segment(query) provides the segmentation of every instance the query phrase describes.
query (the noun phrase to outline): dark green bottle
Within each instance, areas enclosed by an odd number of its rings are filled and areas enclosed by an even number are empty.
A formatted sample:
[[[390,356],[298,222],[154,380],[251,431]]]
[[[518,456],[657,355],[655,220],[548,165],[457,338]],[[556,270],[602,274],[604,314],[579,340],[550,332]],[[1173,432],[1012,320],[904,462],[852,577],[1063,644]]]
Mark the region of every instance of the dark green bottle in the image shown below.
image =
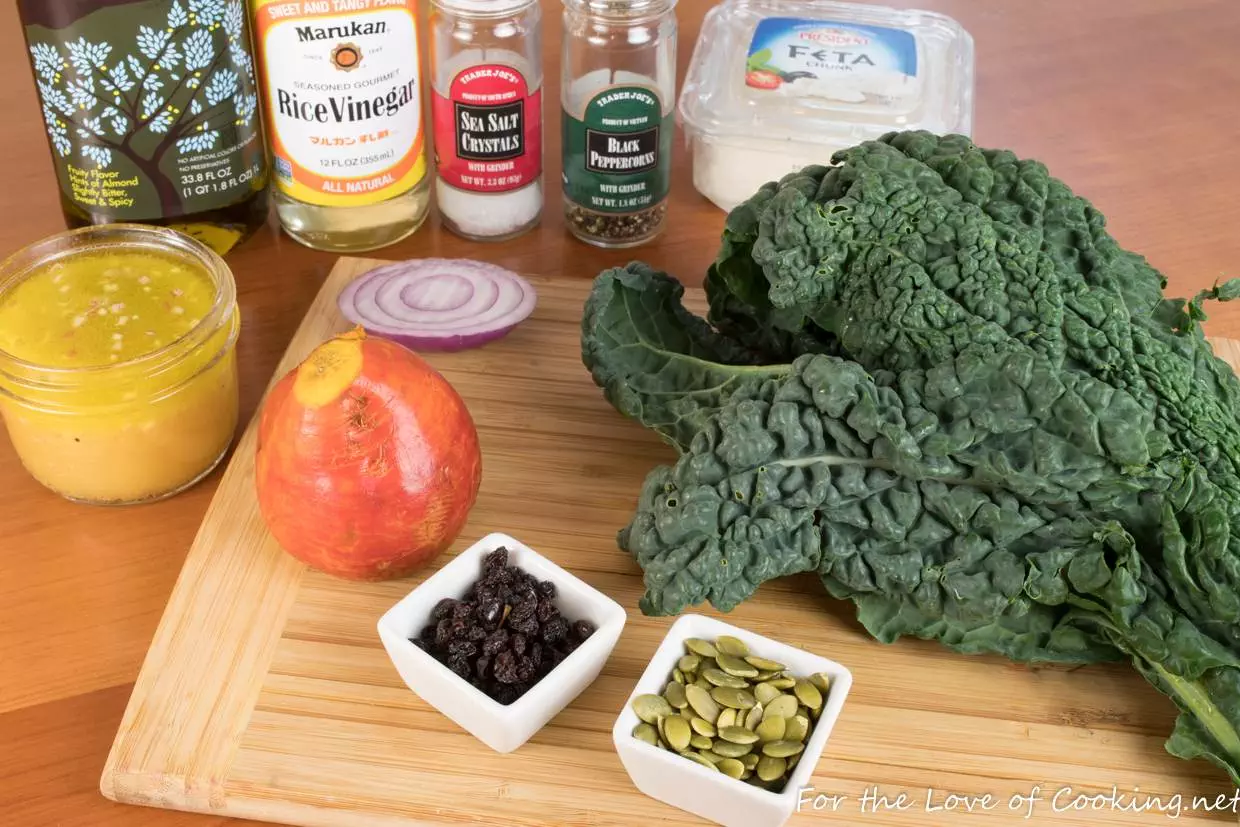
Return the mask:
[[[17,0],[67,224],[72,227],[115,222],[133,222],[169,226],[187,232],[224,254],[266,222],[268,166],[261,123],[249,20],[244,0]]]

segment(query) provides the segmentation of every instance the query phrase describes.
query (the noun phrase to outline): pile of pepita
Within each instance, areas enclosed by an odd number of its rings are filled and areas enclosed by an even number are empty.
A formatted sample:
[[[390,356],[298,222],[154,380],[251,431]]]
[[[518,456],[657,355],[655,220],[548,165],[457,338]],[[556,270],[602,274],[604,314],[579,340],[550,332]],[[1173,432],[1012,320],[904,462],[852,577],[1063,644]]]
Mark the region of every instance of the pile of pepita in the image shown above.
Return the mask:
[[[642,694],[631,703],[640,721],[632,736],[735,778],[778,793],[800,757],[825,704],[831,681],[825,672],[801,678],[791,674],[784,664],[751,654],[744,642],[732,636],[721,636],[713,641],[693,637],[685,640],[685,653],[679,660],[662,694]]]

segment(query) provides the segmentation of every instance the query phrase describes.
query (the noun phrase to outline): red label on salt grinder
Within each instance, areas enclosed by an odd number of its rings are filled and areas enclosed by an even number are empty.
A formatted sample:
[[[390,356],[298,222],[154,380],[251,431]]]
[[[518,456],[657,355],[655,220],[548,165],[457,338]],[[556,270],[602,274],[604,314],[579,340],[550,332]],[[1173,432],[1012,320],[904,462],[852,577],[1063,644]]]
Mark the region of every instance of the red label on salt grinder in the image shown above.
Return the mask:
[[[541,172],[541,89],[531,93],[522,74],[508,65],[484,64],[465,69],[454,78],[447,98],[435,91],[431,99],[438,175],[449,185],[466,191],[494,193],[519,189],[536,180]]]

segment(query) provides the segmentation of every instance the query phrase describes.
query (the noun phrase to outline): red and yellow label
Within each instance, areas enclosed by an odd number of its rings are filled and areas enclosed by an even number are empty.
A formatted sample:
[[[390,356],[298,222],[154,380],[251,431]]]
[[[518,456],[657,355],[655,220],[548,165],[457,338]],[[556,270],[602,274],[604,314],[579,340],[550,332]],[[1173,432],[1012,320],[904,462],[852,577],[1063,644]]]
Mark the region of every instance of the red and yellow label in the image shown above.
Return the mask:
[[[418,59],[418,38],[413,0],[256,0],[256,27],[264,88],[265,109],[272,145],[274,182],[281,192],[300,201],[327,206],[354,206],[380,202],[407,192],[427,174]]]

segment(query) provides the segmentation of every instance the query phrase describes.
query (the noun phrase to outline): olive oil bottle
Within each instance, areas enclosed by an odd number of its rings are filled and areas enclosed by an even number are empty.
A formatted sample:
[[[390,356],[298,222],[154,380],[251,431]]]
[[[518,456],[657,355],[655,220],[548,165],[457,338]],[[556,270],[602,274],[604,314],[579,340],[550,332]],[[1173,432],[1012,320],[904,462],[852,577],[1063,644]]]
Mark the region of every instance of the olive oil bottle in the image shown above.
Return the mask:
[[[195,236],[222,255],[251,234],[268,219],[268,170],[249,20],[244,0],[17,0],[66,222],[71,227],[118,222],[146,223],[171,227]]]

